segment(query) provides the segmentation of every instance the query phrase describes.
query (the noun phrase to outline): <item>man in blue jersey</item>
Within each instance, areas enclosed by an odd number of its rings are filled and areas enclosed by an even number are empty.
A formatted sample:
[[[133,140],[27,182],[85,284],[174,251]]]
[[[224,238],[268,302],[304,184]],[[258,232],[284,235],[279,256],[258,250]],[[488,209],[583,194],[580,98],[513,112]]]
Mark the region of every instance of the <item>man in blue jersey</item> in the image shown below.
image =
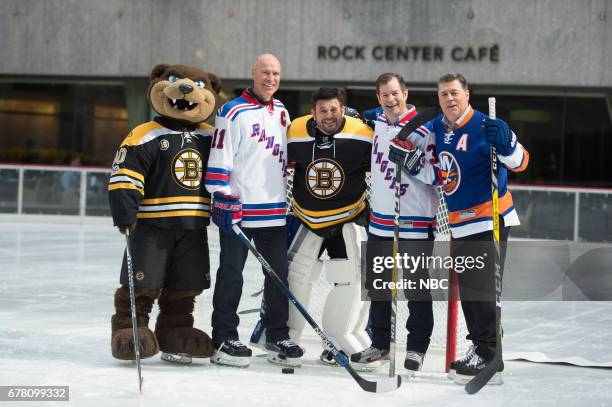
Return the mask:
[[[494,249],[491,234],[493,229],[490,148],[496,146],[498,162],[499,212],[501,251],[500,256],[501,272],[505,258],[505,247],[510,227],[520,224],[507,184],[507,171],[521,172],[528,166],[529,154],[518,141],[516,135],[503,120],[493,119],[471,107],[469,100],[470,95],[466,79],[461,74],[451,73],[441,77],[438,82],[438,98],[443,114],[426,124],[421,131],[434,135],[437,166],[449,212],[449,223],[453,241],[451,253],[452,257],[484,255],[486,259],[484,270],[468,270],[458,275],[462,307],[469,333],[467,337],[474,344],[466,357],[451,364],[449,376],[459,384],[467,382],[486,366],[496,353],[496,322]],[[397,163],[409,162],[413,153],[397,142],[389,148]],[[500,384],[503,365],[489,383]]]
[[[288,113],[283,104],[273,97],[280,84],[281,64],[273,54],[263,54],[258,57],[252,71],[253,87],[244,91],[241,96],[228,102],[219,109],[215,121],[215,126],[205,185],[213,196],[212,218],[215,224],[219,227],[221,251],[214,292],[212,322],[212,339],[216,350],[211,358],[212,363],[234,366],[247,367],[253,352],[239,340],[237,328],[239,323],[237,310],[242,292],[243,280],[242,274],[248,250],[232,230],[232,224],[240,222],[246,235],[254,241],[256,247],[283,282],[287,284],[288,266],[286,240],[286,134],[290,121]],[[264,283],[264,300],[268,307],[265,320],[268,356],[269,362],[299,367],[303,350],[289,339],[288,318],[288,300],[267,274]]]

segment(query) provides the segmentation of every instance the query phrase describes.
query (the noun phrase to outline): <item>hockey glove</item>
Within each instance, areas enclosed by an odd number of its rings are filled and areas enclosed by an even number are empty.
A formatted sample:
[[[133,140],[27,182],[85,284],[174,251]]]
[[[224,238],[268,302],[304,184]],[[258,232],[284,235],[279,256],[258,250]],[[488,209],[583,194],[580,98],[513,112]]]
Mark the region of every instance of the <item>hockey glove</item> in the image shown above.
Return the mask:
[[[136,225],[134,224],[130,224],[128,225],[121,225],[117,226],[119,230],[120,233],[124,235],[129,231],[130,236],[134,230]]]
[[[238,196],[234,195],[227,195],[217,191],[213,195],[212,217],[214,224],[218,226],[222,230],[229,234],[232,230],[232,225],[238,223],[242,220],[242,205]]]
[[[353,108],[346,106],[345,107],[344,116],[355,117],[353,118],[361,119],[361,118],[357,110]]]
[[[363,112],[362,117],[363,115],[363,120],[367,125],[373,129],[374,129],[376,120],[383,112],[382,108],[381,107],[377,107],[377,108],[370,109]]]
[[[396,137],[391,142],[389,152],[389,160],[394,163],[399,165],[412,176],[416,176],[420,171],[424,163],[425,158],[425,154],[412,143],[408,140],[401,140]]]
[[[516,137],[509,128],[507,123],[502,120],[498,119],[485,118],[483,122],[485,137],[488,143],[496,147],[497,153],[503,156],[508,156],[512,154],[516,148]]]

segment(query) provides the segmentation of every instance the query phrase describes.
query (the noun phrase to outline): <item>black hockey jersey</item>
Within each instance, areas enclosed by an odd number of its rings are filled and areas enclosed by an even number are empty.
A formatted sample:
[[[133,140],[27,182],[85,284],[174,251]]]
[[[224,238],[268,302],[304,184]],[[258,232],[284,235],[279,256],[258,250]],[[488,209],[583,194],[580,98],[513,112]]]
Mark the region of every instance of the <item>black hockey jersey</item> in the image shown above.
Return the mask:
[[[205,123],[191,126],[168,118],[156,117],[153,121],[142,124],[133,129],[120,146],[114,160],[108,188],[111,212],[115,226],[133,224],[136,220],[162,228],[185,229],[199,229],[209,225],[210,209],[210,195],[203,186],[204,174],[209,154],[213,127]]]
[[[318,133],[311,115],[298,118],[292,122],[288,134],[288,161],[295,164],[293,187],[292,211],[308,227],[319,234],[325,229],[353,219],[363,212],[367,205],[365,175],[370,165],[370,154],[372,145],[373,131],[360,120],[346,116],[338,132],[330,136]]]

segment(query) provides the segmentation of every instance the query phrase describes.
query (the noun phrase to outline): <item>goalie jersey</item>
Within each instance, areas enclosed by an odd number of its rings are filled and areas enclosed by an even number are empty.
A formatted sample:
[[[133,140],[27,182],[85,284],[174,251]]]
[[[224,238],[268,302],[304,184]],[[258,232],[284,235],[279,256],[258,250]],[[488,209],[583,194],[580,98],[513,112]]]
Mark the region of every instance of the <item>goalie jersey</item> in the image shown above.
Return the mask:
[[[325,236],[325,229],[344,223],[357,217],[367,207],[365,174],[369,167],[371,146],[373,134],[372,130],[360,120],[352,117],[345,117],[337,133],[329,136],[317,131],[313,117],[308,114],[293,121],[288,133],[288,158],[290,163],[295,163],[295,172],[293,180],[293,193],[292,206],[294,214],[310,229],[321,236]]]
[[[162,228],[183,229],[201,229],[209,224],[210,204],[210,195],[203,186],[205,166],[208,158],[213,127],[205,123],[189,126],[168,118],[157,117],[152,121],[139,125],[124,139],[115,157],[108,187],[110,205],[113,221],[116,226],[133,224],[137,221]]]

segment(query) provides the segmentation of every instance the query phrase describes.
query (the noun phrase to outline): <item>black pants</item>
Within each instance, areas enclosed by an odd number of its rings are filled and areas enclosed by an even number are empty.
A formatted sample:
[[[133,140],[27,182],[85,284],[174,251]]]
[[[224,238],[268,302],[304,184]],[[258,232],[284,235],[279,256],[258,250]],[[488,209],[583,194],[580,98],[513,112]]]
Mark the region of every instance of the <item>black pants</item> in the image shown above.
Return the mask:
[[[129,237],[134,277],[134,284],[136,288],[149,288],[156,289],[166,287],[181,290],[202,290],[210,287],[210,273],[207,229],[187,230],[165,229],[139,222]],[[119,281],[124,287],[128,287],[127,264],[125,252]]]
[[[408,332],[406,349],[408,350],[425,353],[429,347],[430,339],[434,326],[433,313],[433,309],[430,292],[425,292],[429,300],[423,300],[423,293],[420,293],[420,297],[419,301],[407,301],[409,316],[406,323],[406,328]],[[389,349],[390,345],[390,332],[391,324],[390,320],[391,312],[391,301],[372,301],[370,306],[368,327],[371,331],[372,345],[379,349]],[[433,234],[430,230],[430,237],[427,239],[417,239],[420,241],[431,241],[432,245],[428,245],[430,251],[424,253],[425,257],[431,255],[433,248]],[[367,239],[377,241],[392,241],[393,238],[382,237],[375,235],[369,234]],[[420,270],[421,274],[423,273],[427,274],[427,270]],[[409,239],[400,239],[400,241],[409,241]]]
[[[220,266],[217,273],[213,299],[212,332],[214,345],[218,347],[224,341],[230,339],[238,339],[237,329],[239,322],[237,311],[242,293],[243,281],[243,270],[249,250],[234,233],[226,233],[220,230]],[[285,226],[251,229],[243,228],[244,233],[253,240],[257,249],[270,265],[283,282],[287,284],[288,265],[287,254],[287,234]],[[273,342],[288,338],[288,299],[267,274],[264,281],[264,299],[268,311],[265,316],[266,336],[267,340]]]
[[[459,291],[463,313],[465,318],[468,331],[467,339],[473,342],[477,354],[486,360],[492,360],[496,347],[496,322],[495,283],[494,246],[492,240],[492,232],[488,231],[452,240],[451,256],[480,256],[486,253],[483,271],[467,270],[462,273],[458,273]],[[503,219],[500,215],[500,239],[501,243],[500,258],[502,276],[506,254],[506,244],[511,227],[504,227]]]

